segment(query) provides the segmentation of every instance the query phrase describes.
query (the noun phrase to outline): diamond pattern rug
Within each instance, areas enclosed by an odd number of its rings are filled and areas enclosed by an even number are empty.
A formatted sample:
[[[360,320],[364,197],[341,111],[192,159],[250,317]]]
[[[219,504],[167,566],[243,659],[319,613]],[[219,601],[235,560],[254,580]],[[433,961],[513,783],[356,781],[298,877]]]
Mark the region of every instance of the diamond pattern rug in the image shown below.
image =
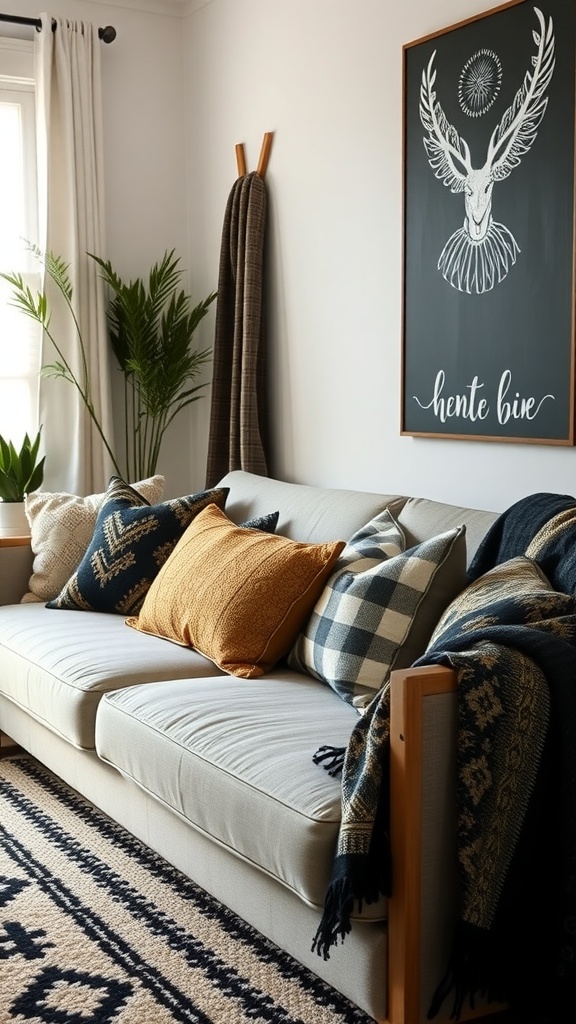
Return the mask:
[[[198,1024],[371,1024],[371,1019],[273,945],[29,757],[12,757],[0,761],[0,1024],[171,1024],[176,1021]]]

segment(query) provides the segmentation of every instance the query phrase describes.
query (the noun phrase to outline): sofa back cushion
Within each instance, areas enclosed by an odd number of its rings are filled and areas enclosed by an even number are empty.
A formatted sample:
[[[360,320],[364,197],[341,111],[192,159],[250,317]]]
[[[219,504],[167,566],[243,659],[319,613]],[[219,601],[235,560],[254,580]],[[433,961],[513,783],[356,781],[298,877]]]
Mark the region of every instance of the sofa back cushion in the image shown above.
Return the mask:
[[[497,517],[498,513],[452,505],[423,498],[414,497],[407,499],[397,517],[399,523],[405,532],[408,545],[414,545],[441,532],[464,524],[466,528],[467,562],[470,562],[481,540]]]
[[[340,538],[349,539],[384,508],[388,508],[403,529],[408,548],[446,531],[464,525],[466,529],[467,559],[469,563],[481,540],[499,513],[443,503],[424,498],[294,484],[263,477],[243,471],[232,471],[226,475],[220,484],[231,488],[225,511],[234,522],[238,523],[252,516],[268,512],[270,508],[280,509],[277,533],[302,541],[321,542]]]
[[[354,533],[386,507],[397,517],[407,498],[393,494],[383,494],[334,488],[325,488],[284,482],[239,470],[230,472],[218,484],[230,488],[225,513],[237,524],[251,517],[267,513],[271,509],[279,509],[280,513],[276,532],[291,539],[313,543],[321,543],[338,539],[348,540]]]

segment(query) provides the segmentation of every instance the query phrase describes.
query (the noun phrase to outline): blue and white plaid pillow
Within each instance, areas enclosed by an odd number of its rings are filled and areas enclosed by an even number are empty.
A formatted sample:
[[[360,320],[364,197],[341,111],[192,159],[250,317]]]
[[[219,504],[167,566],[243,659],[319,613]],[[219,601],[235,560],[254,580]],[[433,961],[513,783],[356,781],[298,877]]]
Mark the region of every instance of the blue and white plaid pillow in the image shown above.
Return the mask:
[[[424,651],[436,623],[447,606],[466,584],[465,526],[451,530],[407,550],[404,532],[387,509],[353,536],[342,553],[307,624],[288,656],[290,666],[311,675],[333,687],[342,699],[363,708],[388,680],[392,668],[410,666]]]

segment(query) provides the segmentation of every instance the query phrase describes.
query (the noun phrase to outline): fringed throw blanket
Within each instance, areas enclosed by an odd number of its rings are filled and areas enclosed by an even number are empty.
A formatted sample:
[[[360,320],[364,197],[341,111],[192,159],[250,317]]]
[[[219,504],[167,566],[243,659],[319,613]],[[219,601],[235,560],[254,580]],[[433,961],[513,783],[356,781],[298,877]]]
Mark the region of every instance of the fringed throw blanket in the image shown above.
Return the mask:
[[[390,895],[390,852],[388,828],[389,812],[388,762],[389,740],[389,688],[387,684],[373,700],[353,730],[347,749],[321,747],[314,759],[333,774],[342,773],[342,818],[331,881],[326,897],[323,915],[312,945],[326,960],[331,948],[351,930],[350,917],[356,903],[360,910],[363,903],[375,903],[381,895]]]
[[[576,599],[553,590],[534,562],[522,556],[499,565],[474,583],[454,602],[438,626],[427,652],[416,664],[448,664],[458,675],[458,828],[457,843],[461,893],[460,920],[446,977],[440,984],[429,1012],[433,1018],[446,996],[452,995],[454,1016],[458,1016],[466,999],[481,995],[508,1002],[520,1024],[560,1024],[576,1004],[576,741]]]
[[[432,1018],[447,995],[453,998],[453,1013],[457,1017],[466,999],[481,995],[508,1001],[521,1024],[562,1024],[576,1004],[576,598],[576,584],[569,594],[556,591],[539,568],[536,559],[558,568],[558,552],[574,547],[576,567],[576,500],[558,496],[534,496],[543,500],[562,498],[550,520],[540,509],[539,520],[522,538],[531,556],[509,559],[475,581],[454,601],[437,627],[426,654],[416,664],[445,664],[454,668],[458,677],[459,705],[458,779],[458,855],[462,889],[461,915],[452,958],[430,1008]],[[342,763],[342,827],[324,914],[313,944],[327,958],[331,946],[350,931],[350,915],[355,903],[369,902],[390,891],[390,867],[387,826],[388,812],[389,692],[385,686],[354,729]],[[332,770],[338,770],[338,753],[323,747],[316,760],[336,756]],[[525,503],[519,515],[530,512]],[[495,543],[491,558],[500,550]]]

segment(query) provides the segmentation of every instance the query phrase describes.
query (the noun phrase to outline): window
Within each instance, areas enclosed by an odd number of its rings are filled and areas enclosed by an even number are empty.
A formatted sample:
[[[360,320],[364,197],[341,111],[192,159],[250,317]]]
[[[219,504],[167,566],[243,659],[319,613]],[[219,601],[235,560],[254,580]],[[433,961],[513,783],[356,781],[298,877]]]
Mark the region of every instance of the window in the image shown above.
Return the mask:
[[[34,292],[40,288],[41,282],[38,264],[27,251],[25,241],[36,242],[38,238],[37,191],[33,62],[33,45],[19,40],[0,38],[0,182],[0,272],[21,273]],[[38,427],[38,373],[40,362],[40,327],[12,304],[12,287],[0,278],[0,434],[18,444],[26,432],[35,433]]]

